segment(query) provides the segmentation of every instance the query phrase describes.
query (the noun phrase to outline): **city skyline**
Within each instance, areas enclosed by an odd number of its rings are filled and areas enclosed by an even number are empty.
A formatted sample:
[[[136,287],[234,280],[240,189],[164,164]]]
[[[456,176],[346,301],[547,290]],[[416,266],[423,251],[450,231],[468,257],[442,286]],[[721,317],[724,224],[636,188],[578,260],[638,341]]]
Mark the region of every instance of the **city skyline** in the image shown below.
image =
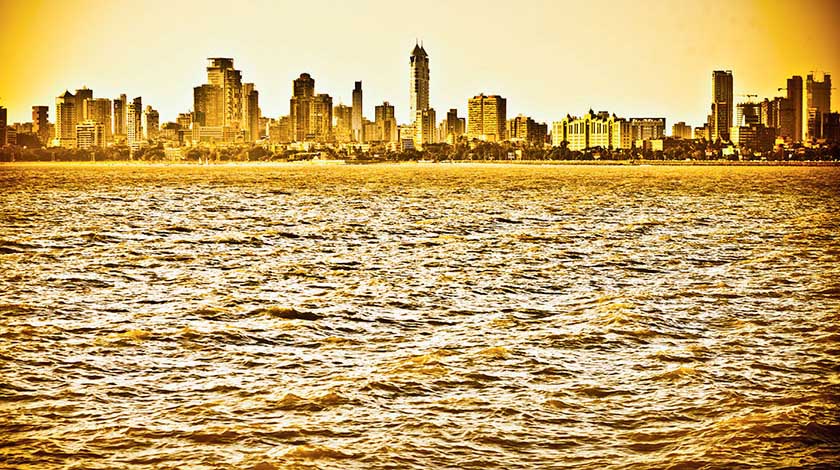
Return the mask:
[[[814,69],[830,72],[840,70],[840,49],[830,34],[830,23],[837,18],[838,7],[830,2],[814,0],[798,7],[758,1],[744,1],[722,8],[723,2],[704,2],[700,11],[719,9],[719,25],[709,25],[710,17],[693,16],[694,23],[676,19],[683,27],[682,37],[662,42],[661,37],[679,29],[670,23],[661,23],[646,41],[643,26],[632,23],[641,16],[639,2],[615,4],[614,16],[604,15],[586,47],[569,47],[578,22],[561,22],[561,27],[552,29],[551,17],[593,18],[594,12],[569,4],[552,4],[542,9],[551,12],[539,21],[526,12],[523,19],[503,14],[509,7],[491,4],[474,15],[455,15],[463,24],[457,33],[466,36],[479,26],[468,24],[488,17],[511,32],[523,30],[523,22],[531,21],[532,31],[513,42],[529,51],[515,57],[503,51],[490,55],[474,41],[453,41],[446,17],[422,27],[423,14],[407,20],[399,33],[385,27],[341,39],[341,47],[323,47],[327,37],[371,25],[372,19],[346,25],[381,2],[363,2],[352,14],[342,15],[347,6],[334,4],[334,11],[321,15],[326,23],[340,20],[336,30],[290,50],[290,45],[261,43],[247,47],[246,39],[262,35],[238,26],[239,12],[230,19],[232,32],[222,38],[209,34],[204,41],[177,42],[194,29],[189,24],[176,28],[156,27],[179,46],[165,48],[167,74],[163,76],[158,60],[143,59],[151,50],[161,54],[159,38],[144,46],[128,47],[115,56],[109,44],[100,49],[71,46],[91,42],[91,34],[70,35],[56,61],[54,48],[48,47],[55,34],[47,26],[69,7],[55,2],[11,2],[0,25],[14,34],[26,34],[39,29],[44,39],[30,54],[14,54],[8,40],[0,47],[4,60],[12,70],[42,69],[43,73],[0,76],[0,105],[8,108],[8,123],[29,121],[33,105],[52,105],[57,93],[88,86],[99,96],[140,96],[160,112],[161,122],[174,121],[178,114],[192,108],[192,87],[204,82],[202,66],[207,57],[233,57],[259,90],[262,115],[275,118],[289,113],[288,84],[303,72],[318,78],[319,90],[332,96],[335,104],[352,105],[353,83],[363,81],[365,93],[364,117],[373,118],[375,106],[387,100],[395,106],[398,123],[410,123],[405,50],[414,45],[413,29],[432,56],[429,107],[438,110],[456,109],[465,116],[468,99],[481,93],[502,95],[508,100],[508,116],[524,114],[544,123],[562,119],[567,113],[580,114],[591,108],[623,115],[665,116],[670,123],[685,122],[692,126],[702,126],[708,113],[709,70],[733,70],[735,95],[782,96],[787,76],[804,76]],[[80,1],[69,5],[95,10],[94,19],[105,21],[125,10],[125,6]],[[114,21],[128,32],[143,30],[153,36],[155,20],[148,17],[156,3],[132,22]],[[636,67],[621,71],[622,84],[616,86],[616,69],[635,63],[643,64],[665,46],[680,53],[646,67]],[[552,43],[557,36],[537,40],[533,35],[557,28],[566,42]],[[728,45],[723,52],[714,44],[701,43],[698,31]],[[255,5],[253,11],[290,12],[286,6]],[[310,20],[289,26],[288,32],[312,27]],[[246,14],[258,31],[263,15]],[[686,17],[699,7],[693,3],[682,5]],[[626,54],[607,53],[605,43]],[[668,5],[662,2],[643,2],[647,7]],[[394,14],[384,9],[377,22]],[[474,6],[469,2],[451,8],[464,9]],[[618,21],[619,12],[625,12],[625,22]],[[766,28],[776,31],[775,35],[762,33]],[[173,15],[185,6],[175,5]],[[696,53],[700,44],[707,52]],[[217,14],[209,22],[220,21]]]

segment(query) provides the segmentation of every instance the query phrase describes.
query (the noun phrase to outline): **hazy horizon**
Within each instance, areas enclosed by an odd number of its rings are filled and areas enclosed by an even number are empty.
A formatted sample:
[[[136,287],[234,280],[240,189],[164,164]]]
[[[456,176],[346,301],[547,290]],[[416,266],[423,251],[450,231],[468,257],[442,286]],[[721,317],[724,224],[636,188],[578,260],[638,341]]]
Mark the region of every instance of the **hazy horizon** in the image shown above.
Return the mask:
[[[364,82],[364,115],[372,120],[374,106],[386,100],[395,105],[398,122],[408,122],[408,57],[416,39],[423,41],[431,59],[430,103],[441,118],[452,107],[465,117],[467,98],[483,92],[507,97],[509,118],[521,113],[547,123],[569,114],[579,115],[591,108],[629,117],[666,117],[669,126],[678,121],[701,126],[709,111],[712,69],[733,70],[735,95],[756,94],[761,98],[782,95],[786,77],[807,74],[812,70],[840,74],[840,45],[832,28],[840,22],[840,5],[829,0],[816,0],[786,4],[762,0],[689,2],[641,1],[613,3],[609,12],[577,3],[538,1],[522,6],[499,2],[426,2],[414,12],[381,0],[355,3],[312,1],[304,12],[292,2],[257,2],[230,10],[220,1],[166,3],[154,0],[138,6],[97,1],[5,1],[0,27],[12,39],[0,43],[0,54],[8,72],[0,76],[0,104],[8,109],[8,123],[31,121],[31,105],[50,105],[50,121],[55,119],[55,96],[87,85],[96,97],[143,96],[143,103],[160,110],[162,123],[193,107],[192,88],[206,82],[205,66],[207,57],[232,57],[245,82],[255,82],[263,116],[276,117],[288,113],[293,79],[305,71],[315,78],[317,92],[331,94],[334,104],[350,104],[354,80]]]

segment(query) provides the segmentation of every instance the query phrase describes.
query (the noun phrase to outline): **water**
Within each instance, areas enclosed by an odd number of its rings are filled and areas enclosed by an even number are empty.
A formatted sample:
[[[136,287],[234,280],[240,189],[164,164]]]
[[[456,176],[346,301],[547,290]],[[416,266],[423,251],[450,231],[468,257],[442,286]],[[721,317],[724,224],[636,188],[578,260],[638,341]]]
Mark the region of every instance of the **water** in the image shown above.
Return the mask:
[[[167,167],[62,165],[0,166],[0,458],[3,468],[350,468],[575,468],[829,468],[839,463],[840,445],[840,168],[483,166],[442,164],[386,166]]]

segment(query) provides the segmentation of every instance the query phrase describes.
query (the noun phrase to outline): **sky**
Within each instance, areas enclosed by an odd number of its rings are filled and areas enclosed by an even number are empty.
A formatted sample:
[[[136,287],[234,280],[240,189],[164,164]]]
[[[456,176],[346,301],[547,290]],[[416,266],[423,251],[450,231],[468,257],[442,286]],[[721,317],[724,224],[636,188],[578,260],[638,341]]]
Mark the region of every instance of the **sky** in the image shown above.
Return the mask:
[[[263,115],[275,118],[288,113],[293,80],[305,71],[315,78],[316,92],[331,94],[334,104],[350,104],[354,81],[363,81],[365,116],[373,120],[374,106],[387,100],[396,107],[398,121],[408,122],[409,55],[417,39],[422,41],[430,59],[430,103],[440,119],[453,107],[464,117],[468,98],[481,93],[505,96],[509,118],[522,113],[548,124],[565,116],[605,110],[623,117],[666,117],[668,126],[678,121],[701,126],[710,110],[712,70],[733,70],[735,95],[782,96],[786,77],[824,70],[840,81],[840,0],[614,0],[597,2],[554,0],[429,0],[410,2],[394,0],[308,1],[152,0],[0,0],[0,105],[8,108],[8,122],[30,122],[32,105],[50,105],[50,121],[54,121],[55,96],[87,85],[97,97],[137,96],[160,111],[162,123],[192,109],[192,88],[206,82],[206,57],[232,57],[245,82],[255,82]],[[837,111],[836,95],[831,108]]]

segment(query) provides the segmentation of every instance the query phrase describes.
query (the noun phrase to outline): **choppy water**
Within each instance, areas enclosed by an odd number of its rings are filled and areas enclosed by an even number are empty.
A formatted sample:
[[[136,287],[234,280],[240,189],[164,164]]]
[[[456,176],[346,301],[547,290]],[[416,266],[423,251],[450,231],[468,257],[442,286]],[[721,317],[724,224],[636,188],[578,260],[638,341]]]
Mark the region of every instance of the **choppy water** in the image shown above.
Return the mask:
[[[838,463],[840,435],[840,168],[559,167],[423,165],[352,167],[138,167],[0,166],[0,465],[4,468],[412,468],[828,468]]]

